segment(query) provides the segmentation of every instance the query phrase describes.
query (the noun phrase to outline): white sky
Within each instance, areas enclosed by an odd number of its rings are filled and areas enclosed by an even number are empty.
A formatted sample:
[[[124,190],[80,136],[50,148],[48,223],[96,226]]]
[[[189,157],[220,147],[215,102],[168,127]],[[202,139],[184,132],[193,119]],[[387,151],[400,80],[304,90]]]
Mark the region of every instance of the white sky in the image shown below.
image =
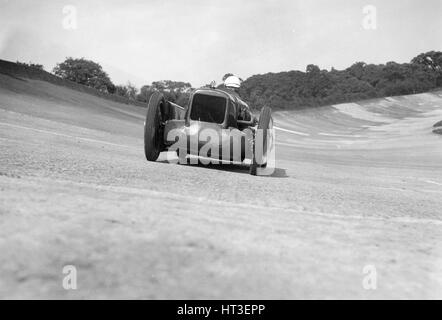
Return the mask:
[[[431,50],[442,50],[442,0],[286,0],[281,1],[259,0],[203,0],[88,0],[57,1],[53,0],[0,0],[0,59],[28,62],[42,63],[48,71],[68,56],[83,57],[99,62],[109,74],[115,84],[124,84],[129,80],[138,86],[165,79],[191,82],[193,86],[199,86],[214,80],[219,82],[225,73],[232,72],[244,78],[260,73],[296,70],[305,70],[306,65],[312,63],[328,69],[333,66],[340,70],[357,61],[372,63],[384,63],[388,61],[407,62],[419,53]],[[362,27],[363,9],[367,5],[375,5],[377,9],[377,30],[366,30]],[[63,28],[63,8],[67,5],[74,5],[77,9],[77,30],[67,30]]]

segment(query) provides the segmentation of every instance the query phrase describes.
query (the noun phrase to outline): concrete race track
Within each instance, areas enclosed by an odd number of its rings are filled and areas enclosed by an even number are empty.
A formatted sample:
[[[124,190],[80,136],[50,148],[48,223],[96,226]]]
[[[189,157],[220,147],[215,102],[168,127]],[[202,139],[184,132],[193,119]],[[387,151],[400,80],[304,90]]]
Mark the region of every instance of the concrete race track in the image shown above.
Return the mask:
[[[208,167],[146,162],[143,151],[143,133],[144,109],[109,101],[37,80],[20,79],[0,74],[0,298],[267,298],[271,299],[310,298],[442,298],[442,136],[431,133],[431,126],[442,118],[442,92],[325,107],[307,111],[274,113],[275,123],[278,127],[276,153],[277,169],[272,177],[250,177],[246,168],[223,166]],[[63,268],[66,264],[77,267],[77,290],[63,290]],[[367,265],[376,270],[376,290],[366,290],[363,284]]]

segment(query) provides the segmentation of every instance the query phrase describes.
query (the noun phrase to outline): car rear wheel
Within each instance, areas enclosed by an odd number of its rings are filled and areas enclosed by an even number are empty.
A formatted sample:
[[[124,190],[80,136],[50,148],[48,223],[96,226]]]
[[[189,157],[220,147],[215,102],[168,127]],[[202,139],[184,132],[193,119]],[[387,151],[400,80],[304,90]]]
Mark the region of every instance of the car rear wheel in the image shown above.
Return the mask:
[[[144,129],[144,144],[145,156],[148,161],[155,161],[158,159],[160,152],[164,150],[163,125],[163,115],[162,117],[163,111],[166,107],[166,103],[163,94],[156,92],[152,94],[149,100],[146,117]]]
[[[267,159],[268,151],[270,148],[270,144],[273,143],[272,138],[272,133],[270,129],[274,128],[273,127],[273,121],[271,115],[271,109],[268,107],[264,107],[261,111],[258,123],[257,131],[255,132],[255,136],[253,145],[252,162],[250,168],[250,175],[257,175],[257,167],[265,167],[267,164]]]

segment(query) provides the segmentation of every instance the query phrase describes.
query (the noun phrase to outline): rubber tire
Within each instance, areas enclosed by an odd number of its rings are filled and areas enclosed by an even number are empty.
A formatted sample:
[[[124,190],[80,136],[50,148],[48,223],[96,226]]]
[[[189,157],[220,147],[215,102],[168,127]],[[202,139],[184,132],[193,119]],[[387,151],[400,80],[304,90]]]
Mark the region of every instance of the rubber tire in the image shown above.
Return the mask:
[[[164,144],[162,132],[161,128],[162,118],[162,110],[166,104],[163,94],[156,92],[152,94],[149,100],[146,117],[144,129],[144,146],[145,156],[148,161],[155,161],[158,159],[160,152],[164,150]]]
[[[260,129],[264,131],[263,134],[263,143],[264,145],[263,150],[267,150],[267,131],[269,128],[270,123],[271,119],[271,108],[267,107],[265,107],[261,110],[257,128],[258,130]],[[255,147],[256,139],[255,137],[253,144],[253,150],[252,161],[251,165],[249,169],[249,173],[252,175],[256,175],[257,173],[257,169],[259,166],[264,168],[267,164],[259,165],[258,166],[258,162],[255,157]],[[259,161],[260,163],[263,161]]]

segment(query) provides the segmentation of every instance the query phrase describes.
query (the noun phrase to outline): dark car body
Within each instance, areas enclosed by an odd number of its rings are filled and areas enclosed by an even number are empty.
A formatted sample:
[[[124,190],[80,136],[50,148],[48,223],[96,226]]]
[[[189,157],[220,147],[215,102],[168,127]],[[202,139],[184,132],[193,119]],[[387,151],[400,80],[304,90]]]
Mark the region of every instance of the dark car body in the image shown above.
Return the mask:
[[[175,109],[174,113],[177,118],[166,121],[164,129],[164,144],[168,147],[172,145],[176,142],[176,136],[180,134],[187,137],[188,143],[187,153],[198,156],[200,151],[203,146],[214,148],[219,148],[218,156],[221,156],[223,147],[230,146],[234,143],[232,139],[238,139],[241,145],[241,154],[236,156],[232,153],[228,160],[233,161],[243,161],[249,151],[251,152],[253,136],[253,128],[256,124],[256,120],[252,117],[248,120],[240,119],[240,112],[245,108],[249,109],[247,105],[234,91],[211,88],[202,88],[194,91],[191,95],[188,107],[184,108],[175,104],[171,103],[171,107]],[[218,133],[218,141],[212,141],[208,140],[205,133],[209,131]]]

